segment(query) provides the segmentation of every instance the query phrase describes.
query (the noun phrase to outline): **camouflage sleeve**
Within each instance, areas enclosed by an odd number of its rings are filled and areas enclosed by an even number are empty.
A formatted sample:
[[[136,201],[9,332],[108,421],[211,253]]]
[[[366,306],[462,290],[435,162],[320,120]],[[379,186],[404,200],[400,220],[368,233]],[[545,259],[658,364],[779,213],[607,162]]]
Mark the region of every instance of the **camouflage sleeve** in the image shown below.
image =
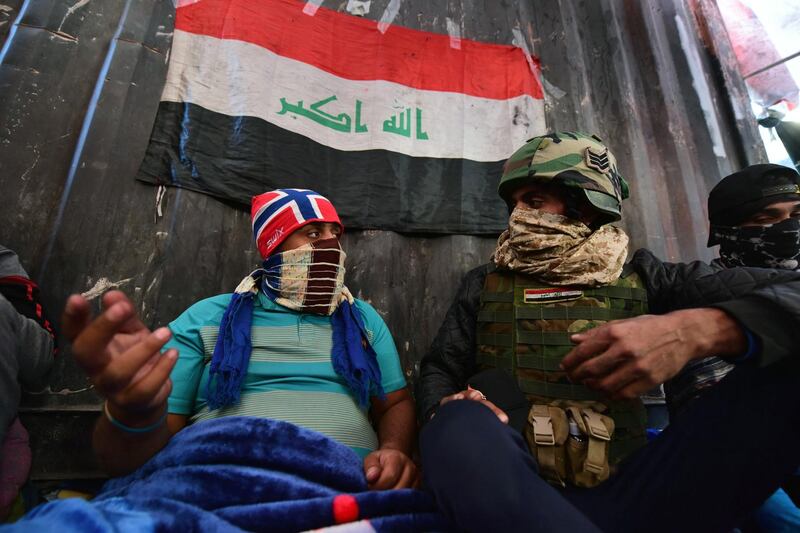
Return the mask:
[[[462,280],[455,297],[429,350],[422,360],[416,394],[420,421],[424,423],[429,420],[442,398],[460,391],[466,386],[467,379],[475,372],[475,343],[477,316],[480,303],[480,295],[486,275],[494,266],[487,264],[468,272]]]

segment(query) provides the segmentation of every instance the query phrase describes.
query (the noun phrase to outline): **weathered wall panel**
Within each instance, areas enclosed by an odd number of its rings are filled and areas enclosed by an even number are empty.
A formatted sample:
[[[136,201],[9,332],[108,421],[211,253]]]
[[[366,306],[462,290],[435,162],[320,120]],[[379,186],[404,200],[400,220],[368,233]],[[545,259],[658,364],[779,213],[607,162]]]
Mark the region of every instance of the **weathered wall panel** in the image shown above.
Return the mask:
[[[7,0],[0,5],[0,44],[4,41],[9,32],[13,28],[13,23],[19,13],[19,9],[23,2],[23,0]]]
[[[0,65],[0,241],[15,250],[43,289],[48,307],[58,311],[69,293],[119,287],[133,296],[147,324],[165,324],[197,299],[231,290],[258,261],[251,242],[248,214],[191,191],[167,189],[159,202],[159,190],[132,180],[145,148],[165,75],[174,9],[169,0],[41,0],[25,4],[6,0],[9,10],[0,9],[0,42],[10,33],[3,17],[27,5]],[[752,136],[751,124],[726,112],[728,90],[717,70],[716,48],[700,45],[696,26],[703,18],[679,1],[588,0],[584,1],[373,0],[367,17],[379,21],[399,6],[392,23],[478,40],[521,45],[539,56],[545,81],[547,125],[551,128],[596,131],[613,149],[633,191],[624,211],[633,247],[647,246],[668,259],[706,258],[704,195],[723,173],[759,158],[758,147],[741,145]],[[463,272],[487,260],[493,247],[492,237],[403,235],[377,231],[350,231],[343,238],[348,255],[348,286],[381,311],[394,335],[408,375],[411,379],[451,300]],[[25,397],[25,422],[31,428],[36,457],[34,475],[40,479],[95,476],[88,450],[88,428],[99,402],[65,351],[59,359],[48,391]],[[696,89],[692,64],[705,81],[720,128],[722,156],[715,154],[700,89]],[[326,0],[323,6],[344,11],[345,2]],[[75,455],[51,452],[55,448],[72,450]]]

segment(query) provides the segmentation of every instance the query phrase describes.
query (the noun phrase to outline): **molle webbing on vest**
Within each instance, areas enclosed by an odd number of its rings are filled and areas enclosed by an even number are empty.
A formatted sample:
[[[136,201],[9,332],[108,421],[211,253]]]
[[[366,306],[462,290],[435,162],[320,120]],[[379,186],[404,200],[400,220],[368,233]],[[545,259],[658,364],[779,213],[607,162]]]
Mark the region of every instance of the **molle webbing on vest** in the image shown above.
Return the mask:
[[[587,330],[609,321],[635,317],[647,313],[647,293],[637,275],[620,278],[614,285],[583,290],[542,285],[528,276],[499,271],[487,275],[481,299],[477,330],[477,359],[480,366],[502,368],[514,375],[521,389],[532,400],[543,401],[593,401],[606,405],[608,415],[614,418],[618,430],[611,444],[612,463],[644,444],[644,409],[641,402],[609,402],[599,393],[582,385],[570,383],[559,367],[561,361],[574,345],[569,339],[572,334]]]

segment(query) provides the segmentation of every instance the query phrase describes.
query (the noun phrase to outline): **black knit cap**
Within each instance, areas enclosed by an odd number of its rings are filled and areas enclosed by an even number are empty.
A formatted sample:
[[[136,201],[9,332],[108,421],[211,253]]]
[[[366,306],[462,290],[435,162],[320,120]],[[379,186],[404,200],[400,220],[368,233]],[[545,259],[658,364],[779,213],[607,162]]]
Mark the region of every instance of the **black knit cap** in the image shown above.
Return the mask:
[[[711,225],[736,226],[763,208],[773,203],[800,199],[800,175],[794,170],[785,166],[773,164],[755,164],[747,167],[724,178],[711,190],[708,200],[708,214]],[[707,246],[719,244],[710,234]]]

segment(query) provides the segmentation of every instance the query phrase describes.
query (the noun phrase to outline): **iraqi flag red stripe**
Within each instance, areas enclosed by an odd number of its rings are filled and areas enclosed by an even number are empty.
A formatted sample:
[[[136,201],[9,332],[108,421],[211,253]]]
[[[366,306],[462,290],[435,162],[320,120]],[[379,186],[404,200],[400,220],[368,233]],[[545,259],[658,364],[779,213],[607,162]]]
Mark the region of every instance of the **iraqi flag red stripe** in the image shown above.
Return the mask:
[[[462,93],[478,97],[501,100],[527,95],[537,99],[543,99],[541,84],[530,68],[524,52],[518,47],[485,43],[464,39],[460,39],[460,47],[453,48],[449,36],[394,26],[382,33],[374,21],[319,8],[313,16],[303,13],[304,3],[294,0],[203,0],[177,9],[176,29],[217,38],[243,41],[268,49],[277,54],[308,64],[342,78],[352,80],[384,80],[423,90]]]

